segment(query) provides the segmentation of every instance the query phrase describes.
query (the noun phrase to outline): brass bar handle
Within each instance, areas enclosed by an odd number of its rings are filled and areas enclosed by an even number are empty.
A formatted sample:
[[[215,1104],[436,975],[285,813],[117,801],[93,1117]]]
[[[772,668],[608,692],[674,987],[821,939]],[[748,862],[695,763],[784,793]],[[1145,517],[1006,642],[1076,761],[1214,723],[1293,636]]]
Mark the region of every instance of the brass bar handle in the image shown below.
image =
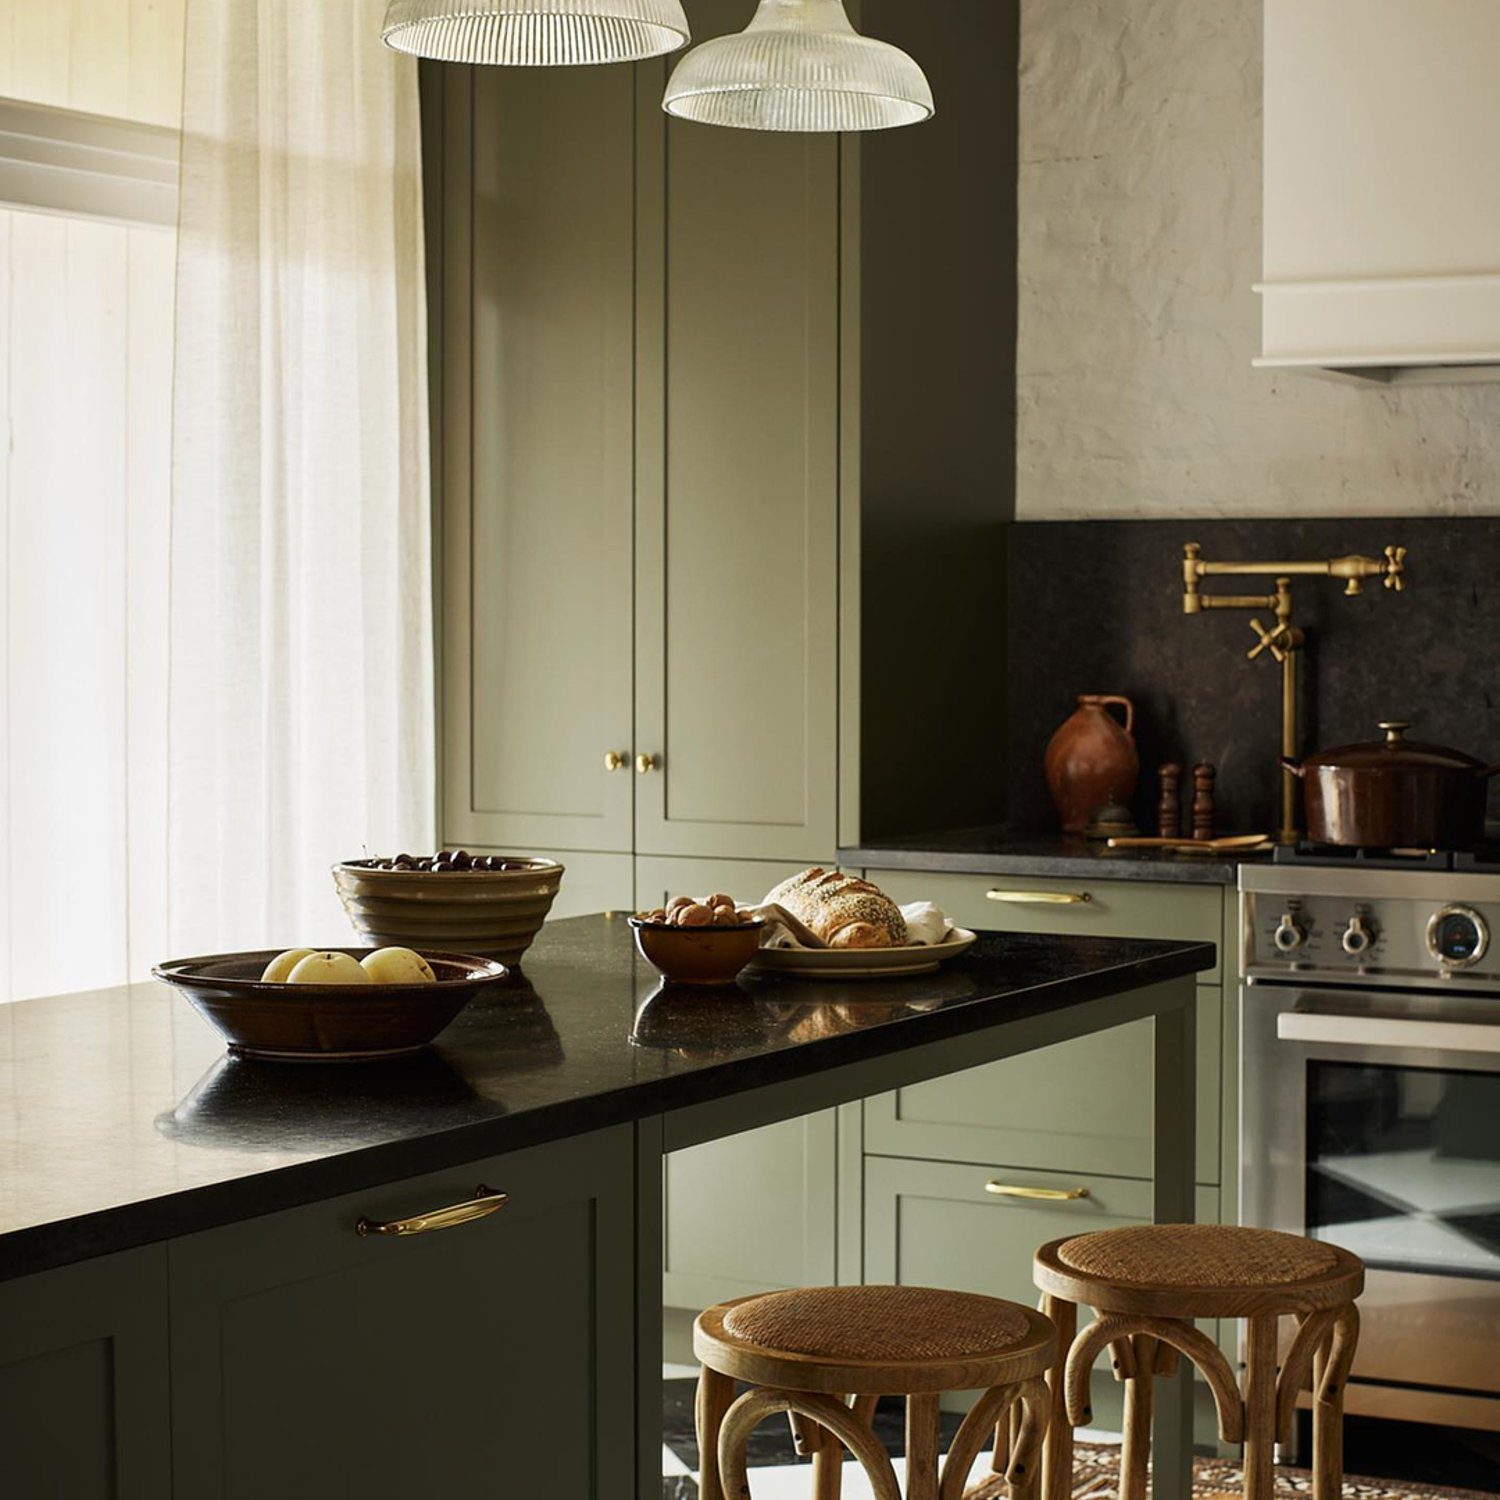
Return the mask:
[[[991,889],[986,894],[989,900],[1010,904],[1074,905],[1091,903],[1093,898],[1089,892],[1064,892],[1033,890],[1007,890]]]
[[[356,1233],[363,1237],[372,1235],[406,1237],[435,1232],[485,1218],[495,1213],[509,1201],[507,1194],[493,1190],[481,1184],[476,1188],[474,1199],[402,1219],[387,1221],[374,1221],[362,1216],[355,1223]]]
[[[998,1196],[1037,1201],[1056,1202],[1075,1201],[1088,1198],[1090,1194],[1088,1188],[1054,1189],[1008,1184],[992,1180],[985,1184],[985,1192]]]

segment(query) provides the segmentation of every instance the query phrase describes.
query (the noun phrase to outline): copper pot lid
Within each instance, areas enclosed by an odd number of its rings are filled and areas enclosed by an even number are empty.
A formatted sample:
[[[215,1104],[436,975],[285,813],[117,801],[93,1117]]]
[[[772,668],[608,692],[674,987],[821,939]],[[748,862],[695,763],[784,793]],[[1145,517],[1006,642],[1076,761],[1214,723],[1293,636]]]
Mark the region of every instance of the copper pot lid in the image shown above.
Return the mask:
[[[1413,724],[1405,721],[1380,721],[1379,728],[1386,734],[1383,740],[1350,744],[1319,752],[1305,758],[1303,765],[1308,769],[1324,767],[1343,770],[1431,770],[1472,773],[1485,770],[1484,763],[1456,749],[1405,739]]]

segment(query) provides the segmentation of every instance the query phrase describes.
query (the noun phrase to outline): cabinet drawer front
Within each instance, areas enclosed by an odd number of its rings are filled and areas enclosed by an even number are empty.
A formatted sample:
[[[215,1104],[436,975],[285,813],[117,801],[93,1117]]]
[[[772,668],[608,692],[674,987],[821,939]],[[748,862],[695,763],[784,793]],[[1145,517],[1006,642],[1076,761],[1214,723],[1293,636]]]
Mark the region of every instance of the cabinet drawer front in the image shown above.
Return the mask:
[[[1153,1186],[1147,1181],[899,1159],[866,1158],[865,1177],[865,1280],[960,1289],[1035,1306],[1039,1297],[1031,1278],[1032,1257],[1039,1246],[1055,1238],[1151,1222]],[[1001,1196],[989,1190],[989,1184],[1069,1192],[1085,1189],[1087,1196],[1060,1201]],[[1199,1222],[1217,1222],[1220,1195],[1212,1188],[1199,1188],[1194,1208]],[[1210,1337],[1217,1337],[1216,1323],[1199,1324]]]
[[[503,1491],[623,1500],[630,1494],[633,1390],[633,1133],[621,1127],[186,1237],[170,1244],[172,1363],[185,1377],[172,1383],[175,1492],[208,1500],[247,1500],[284,1491],[290,1473],[300,1494],[396,1497],[420,1494],[475,1495]],[[408,1237],[357,1232],[358,1222],[406,1220],[472,1199],[479,1184],[510,1196],[499,1212]]]
[[[1021,932],[1187,940],[1222,944],[1224,927],[1224,893],[1220,886],[1096,879],[1084,880],[1021,876],[985,876],[870,869],[867,876],[900,903],[931,899],[955,921],[970,928]],[[1219,984],[1222,973],[1222,952],[1211,969],[1198,976],[1201,984]],[[1017,901],[991,898],[990,892],[1013,897],[1056,897],[1069,899]]]
[[[1152,1025],[1140,1022],[873,1097],[865,1108],[865,1149],[879,1154],[956,1161],[1023,1161],[1041,1170],[1082,1171],[1148,1178],[1152,1170],[1153,1099],[1150,1084],[1153,1062]],[[1197,991],[1197,1102],[1196,1181],[1216,1184],[1220,1178],[1222,993],[1206,986]]]

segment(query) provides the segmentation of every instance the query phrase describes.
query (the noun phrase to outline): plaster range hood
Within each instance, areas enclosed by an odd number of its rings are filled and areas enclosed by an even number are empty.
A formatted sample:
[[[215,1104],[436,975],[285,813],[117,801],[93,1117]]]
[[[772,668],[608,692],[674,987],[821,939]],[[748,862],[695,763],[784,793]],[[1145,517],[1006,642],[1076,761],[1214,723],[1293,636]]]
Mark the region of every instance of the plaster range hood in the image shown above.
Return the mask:
[[[1287,369],[1384,385],[1500,381],[1500,152],[1500,91],[1493,82],[1500,51],[1500,5],[1493,0],[1265,0],[1264,275],[1255,289],[1262,299],[1262,368]]]

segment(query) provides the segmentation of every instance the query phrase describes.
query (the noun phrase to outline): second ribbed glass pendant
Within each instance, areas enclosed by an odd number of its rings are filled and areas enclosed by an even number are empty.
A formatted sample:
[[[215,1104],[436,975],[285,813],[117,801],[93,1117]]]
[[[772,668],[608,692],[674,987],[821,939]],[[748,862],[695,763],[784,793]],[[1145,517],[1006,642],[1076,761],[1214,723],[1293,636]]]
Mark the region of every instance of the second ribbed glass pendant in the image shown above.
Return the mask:
[[[764,131],[817,132],[866,131],[920,123],[934,114],[931,88],[920,66],[900,48],[859,34],[850,23],[842,0],[759,0],[757,12],[745,32],[709,40],[688,53],[669,80],[663,106],[670,115],[702,123]]]

